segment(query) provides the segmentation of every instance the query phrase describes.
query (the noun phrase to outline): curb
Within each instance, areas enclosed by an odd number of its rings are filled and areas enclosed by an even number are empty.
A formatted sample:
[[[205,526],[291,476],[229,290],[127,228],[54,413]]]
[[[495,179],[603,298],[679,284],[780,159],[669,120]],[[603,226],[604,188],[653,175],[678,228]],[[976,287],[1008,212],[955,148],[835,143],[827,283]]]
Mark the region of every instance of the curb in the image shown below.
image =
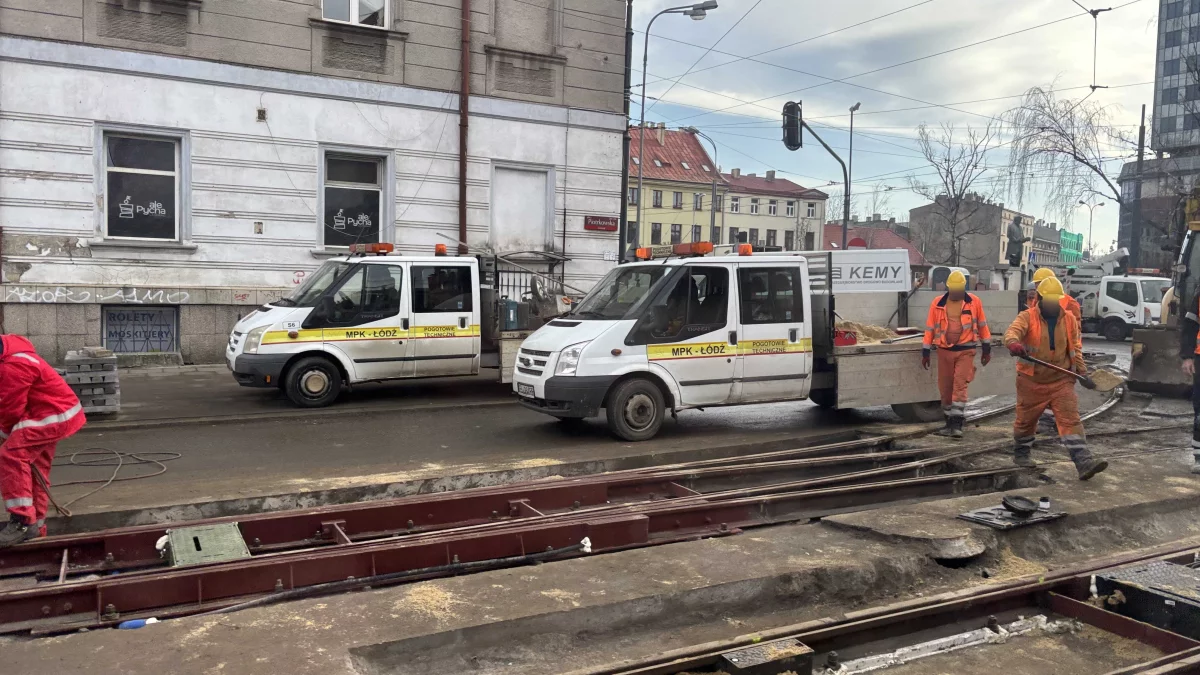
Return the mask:
[[[333,407],[318,409],[298,409],[246,414],[136,420],[91,420],[77,433],[84,434],[90,431],[112,431],[216,424],[282,420],[296,418],[363,416],[378,413],[434,411],[519,404],[515,399],[467,401],[441,404],[420,404],[384,407]]]

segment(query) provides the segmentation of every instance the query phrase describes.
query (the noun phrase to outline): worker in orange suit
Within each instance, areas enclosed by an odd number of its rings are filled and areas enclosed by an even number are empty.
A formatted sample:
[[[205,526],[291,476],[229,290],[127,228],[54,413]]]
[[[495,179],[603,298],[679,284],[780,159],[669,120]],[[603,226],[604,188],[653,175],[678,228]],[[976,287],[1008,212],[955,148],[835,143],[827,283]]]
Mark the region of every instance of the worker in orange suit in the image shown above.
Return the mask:
[[[968,387],[975,374],[974,358],[977,346],[982,348],[981,364],[986,366],[991,360],[991,336],[983,306],[978,297],[966,293],[966,277],[955,269],[946,280],[947,292],[932,302],[928,314],[923,341],[922,366],[928,370],[931,364],[931,352],[936,347],[938,355],[938,382],[946,425],[938,434],[955,438],[962,438],[965,413],[968,400]]]
[[[1077,322],[1081,322],[1081,308],[1079,303],[1075,298],[1064,292],[1059,304],[1065,311],[1073,316]],[[1035,287],[1047,278],[1056,278],[1054,271],[1049,268],[1044,267],[1036,270],[1033,276],[1033,283]],[[1036,292],[1029,295],[1028,308],[1033,308],[1037,303]]]
[[[1016,419],[1014,425],[1014,464],[1025,467],[1036,466],[1031,456],[1039,416],[1048,407],[1053,411],[1060,440],[1067,448],[1081,480],[1087,480],[1106,469],[1107,462],[1094,456],[1087,447],[1075,389],[1076,377],[1034,363],[1022,357],[1031,357],[1080,374],[1085,388],[1094,389],[1084,364],[1079,323],[1064,310],[1061,301],[1064,292],[1061,282],[1051,275],[1038,284],[1038,306],[1021,312],[1004,334],[1004,344],[1018,360],[1016,381],[1017,397]]]

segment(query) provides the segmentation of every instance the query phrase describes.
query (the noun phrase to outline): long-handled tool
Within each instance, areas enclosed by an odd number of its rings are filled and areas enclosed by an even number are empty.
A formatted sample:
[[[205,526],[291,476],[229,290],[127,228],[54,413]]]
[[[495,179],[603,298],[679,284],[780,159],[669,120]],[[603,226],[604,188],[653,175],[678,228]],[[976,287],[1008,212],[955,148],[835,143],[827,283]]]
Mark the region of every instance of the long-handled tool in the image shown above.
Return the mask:
[[[1060,367],[1027,355],[1020,355],[1022,359],[1041,366],[1076,378],[1082,382],[1091,379],[1096,386],[1096,391],[1108,392],[1124,384],[1125,380],[1106,370],[1096,370],[1090,377],[1082,375],[1068,369]]]

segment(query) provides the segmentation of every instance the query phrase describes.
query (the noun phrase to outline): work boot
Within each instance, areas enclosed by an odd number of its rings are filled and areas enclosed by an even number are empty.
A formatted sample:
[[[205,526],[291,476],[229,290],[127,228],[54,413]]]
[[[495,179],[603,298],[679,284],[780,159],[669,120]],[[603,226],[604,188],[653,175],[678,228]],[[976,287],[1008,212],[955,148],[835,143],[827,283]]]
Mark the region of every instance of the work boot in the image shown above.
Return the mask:
[[[945,437],[949,437],[953,436],[954,429],[953,426],[953,418],[947,417],[944,427],[936,431],[934,435]]]
[[[963,436],[963,430],[965,418],[962,416],[951,417],[950,422],[951,434],[954,439],[961,439]]]
[[[1109,466],[1106,460],[1094,457],[1087,450],[1085,455],[1076,458],[1075,463],[1080,481],[1085,481],[1102,472]]]
[[[31,538],[36,535],[36,531],[31,529],[19,516],[11,515],[10,519],[0,531],[0,549],[6,548],[23,542]]]
[[[1200,474],[1200,454],[1194,454],[1194,462],[1191,469],[1191,474]]]
[[[1015,465],[1025,468],[1033,468],[1037,466],[1031,455],[1035,437],[1029,435],[1029,437],[1014,438],[1013,454],[1013,461]]]

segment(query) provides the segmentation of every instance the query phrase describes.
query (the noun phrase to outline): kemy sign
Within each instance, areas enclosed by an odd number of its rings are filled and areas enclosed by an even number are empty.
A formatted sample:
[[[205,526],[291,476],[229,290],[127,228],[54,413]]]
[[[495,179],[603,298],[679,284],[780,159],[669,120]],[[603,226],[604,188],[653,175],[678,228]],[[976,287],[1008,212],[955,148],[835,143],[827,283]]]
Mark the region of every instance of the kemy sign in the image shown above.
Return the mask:
[[[908,251],[901,249],[883,249],[881,250],[852,250],[832,252],[832,287],[834,293],[877,292],[906,292],[911,290],[912,282]]]

